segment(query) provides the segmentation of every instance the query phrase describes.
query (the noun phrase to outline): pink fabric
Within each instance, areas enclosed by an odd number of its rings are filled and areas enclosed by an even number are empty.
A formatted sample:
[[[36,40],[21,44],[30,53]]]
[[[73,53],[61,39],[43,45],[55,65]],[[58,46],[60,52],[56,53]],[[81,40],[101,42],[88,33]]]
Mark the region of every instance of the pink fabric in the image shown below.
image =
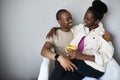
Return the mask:
[[[84,48],[84,44],[85,36],[83,36],[78,45],[78,49],[81,53],[82,52]]]

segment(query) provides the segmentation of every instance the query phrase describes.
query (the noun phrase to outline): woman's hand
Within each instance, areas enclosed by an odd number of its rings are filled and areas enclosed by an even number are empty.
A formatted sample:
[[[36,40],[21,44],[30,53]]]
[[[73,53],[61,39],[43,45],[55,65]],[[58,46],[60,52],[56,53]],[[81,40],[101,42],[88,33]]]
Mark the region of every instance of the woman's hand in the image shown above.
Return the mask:
[[[53,27],[49,32],[46,37],[46,38],[49,37],[47,38],[52,37],[54,36],[52,35],[56,35],[56,33],[57,29],[61,29],[58,27]]]
[[[102,37],[107,41],[112,41],[112,36],[109,32],[105,32]]]
[[[75,50],[69,49],[68,51],[68,55],[72,58],[70,59],[77,59],[78,56],[81,56],[79,55],[83,53],[81,53],[77,50]]]
[[[66,71],[72,71],[73,72],[78,69],[69,59],[65,57],[60,55],[57,60],[59,61],[61,65],[65,70]]]

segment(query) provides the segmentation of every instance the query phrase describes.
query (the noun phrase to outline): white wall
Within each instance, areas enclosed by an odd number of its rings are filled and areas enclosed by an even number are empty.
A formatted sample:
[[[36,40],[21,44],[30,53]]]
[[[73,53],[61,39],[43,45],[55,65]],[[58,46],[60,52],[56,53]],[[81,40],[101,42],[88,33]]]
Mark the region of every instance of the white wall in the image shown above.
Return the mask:
[[[1,55],[2,63],[1,61],[2,73],[3,78],[4,76],[13,78],[28,79],[32,79],[37,78],[39,71],[40,66],[42,59],[40,55],[41,47],[42,47],[45,40],[45,37],[51,27],[56,26],[58,26],[57,21],[56,23],[55,15],[58,9],[65,8],[67,9],[72,13],[74,22],[75,24],[79,24],[82,20],[85,12],[87,8],[91,5],[92,1],[93,0],[0,0],[0,20],[0,37],[0,45]],[[114,37],[114,41],[113,41],[115,49],[115,56],[116,60],[120,62],[120,44],[119,39],[120,41],[119,30],[119,25],[118,21],[120,21],[120,15],[119,17],[120,12],[119,7],[120,0],[104,0],[108,6],[109,7],[109,11],[105,16],[104,20],[103,21],[107,30],[111,32]]]

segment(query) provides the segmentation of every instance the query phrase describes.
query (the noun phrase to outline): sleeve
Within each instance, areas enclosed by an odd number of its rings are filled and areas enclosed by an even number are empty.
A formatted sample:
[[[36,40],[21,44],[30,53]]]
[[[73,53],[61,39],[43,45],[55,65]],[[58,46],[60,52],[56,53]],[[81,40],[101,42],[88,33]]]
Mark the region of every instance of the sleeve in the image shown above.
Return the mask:
[[[81,38],[84,36],[84,28],[83,24],[80,24],[75,26],[70,30],[72,30],[74,37],[72,41],[71,40],[70,45],[73,45],[77,47]]]
[[[99,65],[103,65],[109,62],[110,60],[111,59],[112,59],[114,53],[114,49],[112,45],[108,42],[106,41],[101,37],[100,38],[100,46],[96,53],[95,54],[95,62]]]
[[[71,28],[71,32],[72,31],[74,36],[79,35],[77,34],[79,31],[79,29],[80,31],[83,26],[83,24],[81,24],[73,26],[73,28]]]
[[[54,42],[53,37],[48,38],[47,36],[46,41],[49,42],[53,44]]]

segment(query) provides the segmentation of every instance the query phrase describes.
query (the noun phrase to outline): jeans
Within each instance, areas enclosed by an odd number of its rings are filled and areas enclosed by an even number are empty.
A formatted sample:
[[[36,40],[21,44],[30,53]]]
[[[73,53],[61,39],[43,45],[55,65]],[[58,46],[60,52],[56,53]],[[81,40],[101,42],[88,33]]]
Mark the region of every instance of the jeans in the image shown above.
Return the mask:
[[[71,60],[78,68],[79,69],[74,72],[69,71],[65,71],[63,67],[62,67],[58,61],[55,61],[55,67],[49,78],[49,80],[81,80],[86,76],[97,78],[101,77],[104,73],[97,70],[96,70],[88,65],[82,60],[73,59]]]

